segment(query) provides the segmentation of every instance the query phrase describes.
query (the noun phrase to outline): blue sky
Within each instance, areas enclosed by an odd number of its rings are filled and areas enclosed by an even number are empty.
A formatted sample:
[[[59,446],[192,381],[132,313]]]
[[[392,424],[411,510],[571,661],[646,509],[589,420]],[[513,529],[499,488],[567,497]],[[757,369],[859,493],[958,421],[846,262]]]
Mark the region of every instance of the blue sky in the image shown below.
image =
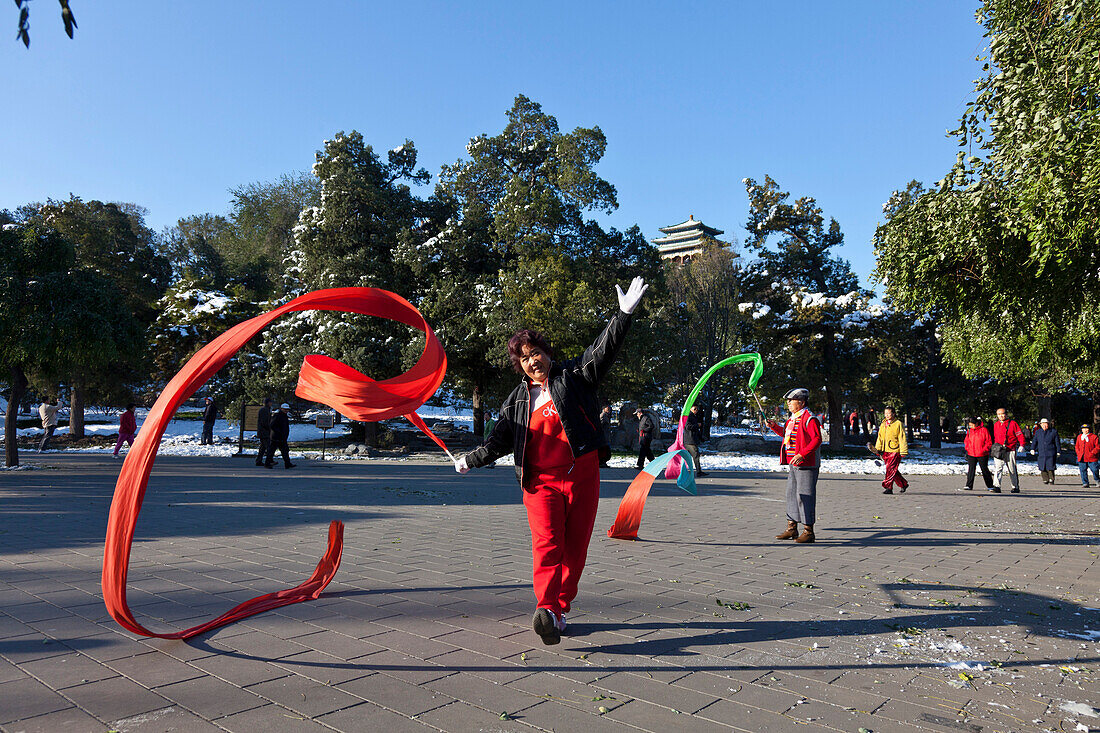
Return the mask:
[[[337,131],[357,130],[379,151],[412,138],[434,180],[441,164],[459,159],[470,136],[499,133],[515,94],[526,94],[557,118],[562,129],[600,125],[609,148],[597,171],[617,187],[620,209],[600,222],[622,229],[637,223],[649,239],[691,214],[741,240],[748,204],[741,178],[771,175],[794,196],[810,195],[841,224],[847,240],[842,251],[866,285],[874,264],[870,241],[886,198],[913,178],[930,183],[947,172],[957,148],[945,135],[962,113],[980,68],[975,59],[985,46],[972,1],[950,0],[915,2],[717,2],[401,3],[202,0],[175,2],[70,0],[79,26],[74,41],[65,37],[55,2],[32,3],[30,50],[14,40],[17,12],[12,4],[0,13],[3,114],[0,118],[0,208],[75,194],[86,199],[133,202],[148,208],[148,223],[158,230],[189,214],[227,211],[230,187],[310,168],[317,148]]]

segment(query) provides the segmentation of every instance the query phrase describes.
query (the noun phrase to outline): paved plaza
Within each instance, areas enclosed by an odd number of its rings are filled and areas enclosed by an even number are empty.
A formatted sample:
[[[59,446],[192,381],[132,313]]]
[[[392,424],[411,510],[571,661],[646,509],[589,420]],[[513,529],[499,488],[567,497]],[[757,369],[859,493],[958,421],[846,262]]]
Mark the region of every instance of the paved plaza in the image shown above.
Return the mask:
[[[782,543],[785,474],[713,472],[692,497],[661,479],[650,496],[637,543],[605,537],[634,470],[604,469],[601,508],[569,634],[558,646],[543,646],[531,629],[529,530],[511,468],[456,475],[448,462],[301,461],[295,471],[257,469],[250,458],[162,458],[157,461],[135,536],[128,597],[138,621],[157,631],[173,631],[198,624],[253,596],[296,585],[309,576],[323,552],[330,520],[346,522],[343,565],[322,598],[249,618],[185,642],[134,637],[106,615],[99,588],[105,524],[120,462],[92,455],[25,456],[38,470],[0,472],[0,727],[4,732],[317,731],[793,731],[1100,731],[1100,494],[1068,476],[1052,488],[1026,476],[1022,495],[959,491],[960,476],[914,476],[909,493],[884,497],[874,476],[822,476],[816,545]]]

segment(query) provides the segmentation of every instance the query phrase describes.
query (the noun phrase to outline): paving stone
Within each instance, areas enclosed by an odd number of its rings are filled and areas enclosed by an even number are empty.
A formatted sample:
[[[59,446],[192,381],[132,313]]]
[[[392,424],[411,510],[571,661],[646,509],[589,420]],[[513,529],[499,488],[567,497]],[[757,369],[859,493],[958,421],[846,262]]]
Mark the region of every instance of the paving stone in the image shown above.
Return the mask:
[[[532,634],[529,537],[520,498],[507,472],[480,472],[476,488],[442,464],[365,462],[311,467],[292,478],[260,476],[224,459],[162,457],[142,518],[143,537],[131,563],[130,605],[155,629],[192,626],[253,595],[287,587],[312,572],[321,553],[329,514],[346,518],[349,537],[340,574],[322,598],[244,620],[186,642],[132,637],[107,616],[98,594],[103,518],[110,502],[118,464],[93,456],[57,454],[57,470],[0,476],[0,491],[19,486],[0,512],[33,512],[47,523],[32,532],[9,520],[0,564],[0,686],[45,682],[51,710],[26,718],[41,726],[79,705],[103,721],[143,721],[147,733],[177,720],[198,730],[207,723],[223,730],[549,730],[853,730],[860,725],[879,731],[1025,730],[1070,720],[1056,711],[1059,701],[1095,699],[1100,683],[1089,672],[1061,673],[1059,666],[1096,667],[1094,643],[1064,636],[1091,629],[1100,600],[1100,538],[1075,536],[1081,514],[1100,514],[1100,495],[1060,492],[1014,497],[1012,506],[976,521],[974,500],[1008,506],[1002,497],[966,497],[954,492],[957,477],[919,476],[907,496],[867,503],[877,483],[870,477],[822,477],[821,541],[810,548],[773,541],[780,527],[783,474],[717,471],[694,498],[656,489],[648,500],[642,542],[622,543],[601,536],[635,472],[611,468],[603,473],[603,501],[569,635],[557,646],[546,647]],[[295,690],[331,680],[334,699],[305,697],[325,713],[313,721],[287,707]],[[1001,671],[978,673],[966,691],[950,687],[958,672],[940,666],[956,659],[1005,662]],[[237,688],[282,688],[286,706]],[[223,510],[177,512],[166,505],[184,502]],[[232,508],[214,488],[229,480],[235,488]],[[748,610],[719,607],[714,599],[749,603]],[[496,704],[517,708],[503,721]],[[42,538],[66,538],[56,548]]]
[[[114,677],[66,688],[65,695],[75,703],[98,718],[105,720],[127,718],[172,706],[169,699],[154,693],[132,681],[121,677]]]
[[[4,730],[13,733],[102,733],[105,729],[104,723],[76,707],[71,707],[31,718],[27,718],[4,726]]]
[[[0,723],[7,723],[50,713],[70,707],[72,705],[54,692],[45,684],[30,678],[25,678],[2,683],[0,683],[0,699],[5,703],[0,708]]]
[[[173,706],[123,719],[112,721],[109,725],[110,729],[125,733],[218,733],[224,729],[177,706]]]
[[[358,704],[360,699],[344,692],[334,685],[327,685],[313,680],[295,676],[290,676],[266,682],[259,683],[248,688],[250,692],[272,701],[306,717],[311,718]]]
[[[318,733],[332,729],[279,705],[269,704],[263,706],[217,719],[216,724],[222,729],[235,733],[278,733],[282,731],[289,731],[305,733]]]
[[[539,729],[531,726],[519,720],[511,719],[502,720],[499,714],[460,702],[455,702],[421,714],[416,718],[420,722],[447,733],[465,733],[469,731],[493,731],[493,733],[530,733]]]
[[[346,733],[360,733],[364,731],[392,731],[402,733],[416,731],[431,731],[438,730],[425,723],[369,703],[362,704],[327,715],[319,717],[318,721],[333,729]]]
[[[203,671],[158,652],[148,652],[131,657],[127,657],[109,662],[108,667],[150,689],[203,676]]]
[[[341,684],[336,686],[341,690],[377,705],[411,716],[419,714],[454,701],[454,697],[440,692],[438,688],[430,687],[441,683],[450,677],[427,683],[422,686],[413,685],[384,673],[380,673]]]
[[[157,688],[158,693],[178,703],[189,710],[209,720],[239,712],[263,705],[265,701],[248,690],[242,689],[230,683],[209,676],[205,676]]]

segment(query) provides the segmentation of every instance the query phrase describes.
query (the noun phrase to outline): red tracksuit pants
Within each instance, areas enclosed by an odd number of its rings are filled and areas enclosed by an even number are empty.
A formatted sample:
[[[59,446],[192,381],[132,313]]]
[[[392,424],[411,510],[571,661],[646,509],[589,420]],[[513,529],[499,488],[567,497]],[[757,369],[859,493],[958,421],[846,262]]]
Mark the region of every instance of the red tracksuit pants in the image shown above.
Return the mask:
[[[886,452],[883,456],[885,464],[885,478],[882,485],[885,489],[891,489],[895,482],[899,487],[903,489],[908,487],[908,482],[902,475],[899,470],[899,466],[901,459],[900,453]]]
[[[570,611],[572,601],[577,595],[579,581],[584,568],[598,504],[599,492],[599,468],[597,451],[592,451],[578,458],[571,471],[568,466],[544,471],[535,471],[523,496],[532,536],[533,584],[538,608],[547,608],[557,616]]]

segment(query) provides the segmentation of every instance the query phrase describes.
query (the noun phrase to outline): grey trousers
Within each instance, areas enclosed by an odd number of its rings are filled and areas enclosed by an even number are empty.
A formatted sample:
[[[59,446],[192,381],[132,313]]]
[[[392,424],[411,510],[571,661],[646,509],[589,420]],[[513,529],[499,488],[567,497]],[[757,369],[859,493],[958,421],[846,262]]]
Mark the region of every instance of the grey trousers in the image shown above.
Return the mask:
[[[698,473],[703,471],[702,470],[698,445],[694,444],[686,444],[684,447],[692,458],[694,470]]]
[[[816,465],[811,468],[800,468],[793,466],[789,466],[788,480],[786,490],[787,516],[789,520],[812,526],[815,522],[816,496],[816,488],[820,467]]]
[[[1016,461],[1016,453],[1014,450],[1008,454],[1007,460],[995,459],[993,468],[994,486],[1000,488],[1001,482],[1002,472],[1007,470],[1010,480],[1013,489],[1019,489],[1019,480]]]

